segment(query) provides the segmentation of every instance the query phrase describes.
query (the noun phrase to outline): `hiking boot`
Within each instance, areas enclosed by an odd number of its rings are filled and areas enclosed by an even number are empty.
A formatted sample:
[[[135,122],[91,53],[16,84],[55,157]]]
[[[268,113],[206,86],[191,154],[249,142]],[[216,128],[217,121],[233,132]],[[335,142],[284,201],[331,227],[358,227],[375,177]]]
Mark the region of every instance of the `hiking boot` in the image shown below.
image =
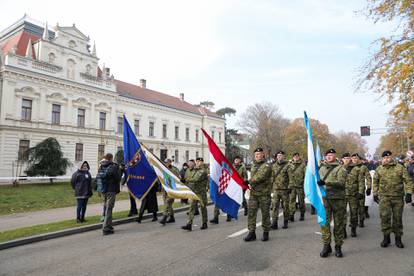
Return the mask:
[[[287,229],[288,227],[288,220],[284,220],[284,225],[283,223],[282,229]]]
[[[204,230],[208,228],[207,223],[203,223],[201,227],[199,228],[202,230]]]
[[[276,230],[278,229],[278,221],[273,221],[271,225],[271,229]]]
[[[351,237],[357,237],[356,231],[356,227],[351,227]]]
[[[337,245],[335,245],[335,256],[339,258],[342,258],[343,256],[342,249],[341,251],[341,246]]]
[[[163,216],[163,217],[160,221],[159,223],[163,225],[165,225],[167,220],[167,216]]]
[[[320,257],[325,258],[331,253],[332,253],[332,249],[330,244],[324,244],[322,251],[320,253]]]
[[[384,234],[384,236],[383,240],[380,245],[381,245],[381,247],[385,248],[389,246],[387,245],[389,245],[391,241],[390,240],[390,234]]]
[[[174,223],[175,221],[175,220],[174,216],[170,216],[166,222],[167,223]]]
[[[398,248],[404,248],[404,246],[401,240],[401,236],[397,236],[396,234],[395,239],[395,243]]]
[[[192,225],[190,224],[185,224],[187,225],[180,227],[184,230],[192,231]]]
[[[219,224],[219,222],[218,217],[214,217],[213,219],[209,221],[211,224]]]
[[[244,241],[248,242],[256,240],[256,235],[254,231],[253,232],[249,232],[248,234],[244,239]]]
[[[299,221],[300,219],[300,221],[304,221],[305,213],[303,212],[301,212],[300,217]]]
[[[262,242],[263,241],[268,241],[269,239],[269,232],[263,232]]]

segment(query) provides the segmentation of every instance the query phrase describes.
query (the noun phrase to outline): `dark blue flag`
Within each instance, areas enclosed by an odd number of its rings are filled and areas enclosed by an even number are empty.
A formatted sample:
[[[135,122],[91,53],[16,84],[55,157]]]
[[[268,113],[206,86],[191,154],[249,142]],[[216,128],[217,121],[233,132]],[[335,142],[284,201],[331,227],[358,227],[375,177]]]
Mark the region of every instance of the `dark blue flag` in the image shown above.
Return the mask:
[[[129,190],[136,198],[141,199],[146,196],[147,193],[150,189],[157,181],[157,176],[153,168],[149,163],[145,155],[141,149],[140,143],[139,143],[128,122],[124,115],[124,127],[123,131],[124,147],[124,159],[126,167],[127,186]]]

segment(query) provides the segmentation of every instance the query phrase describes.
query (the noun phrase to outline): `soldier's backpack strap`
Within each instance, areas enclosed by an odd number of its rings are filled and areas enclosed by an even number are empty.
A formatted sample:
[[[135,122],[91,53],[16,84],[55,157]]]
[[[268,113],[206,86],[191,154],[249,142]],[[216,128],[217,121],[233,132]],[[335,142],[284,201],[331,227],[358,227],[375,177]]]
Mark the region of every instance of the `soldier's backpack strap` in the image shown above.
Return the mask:
[[[280,169],[279,169],[275,175],[275,178],[279,177],[278,176],[281,172],[287,165],[289,163],[284,164]]]
[[[334,169],[339,165],[334,165],[336,166],[331,166],[333,167],[329,168],[326,174],[323,178],[322,180],[325,181],[326,181],[326,180],[330,174],[333,170]]]

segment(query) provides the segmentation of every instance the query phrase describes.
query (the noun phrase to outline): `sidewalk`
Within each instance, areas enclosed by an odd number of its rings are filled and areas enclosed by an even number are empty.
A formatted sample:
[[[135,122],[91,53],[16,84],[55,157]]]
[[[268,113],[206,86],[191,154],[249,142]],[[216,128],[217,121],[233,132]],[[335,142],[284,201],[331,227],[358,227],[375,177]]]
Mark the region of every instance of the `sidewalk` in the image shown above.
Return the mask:
[[[70,206],[72,207],[59,208],[39,211],[23,213],[14,214],[12,215],[0,216],[0,232],[26,227],[43,224],[51,223],[65,220],[76,219],[76,206]],[[99,204],[88,204],[86,212],[86,220],[88,216],[102,215],[102,204],[98,203]],[[130,200],[121,200],[115,202],[114,212],[125,211],[130,209]],[[157,199],[159,205],[163,205],[163,200],[162,196],[158,196]],[[141,201],[137,201],[137,208],[140,208]]]

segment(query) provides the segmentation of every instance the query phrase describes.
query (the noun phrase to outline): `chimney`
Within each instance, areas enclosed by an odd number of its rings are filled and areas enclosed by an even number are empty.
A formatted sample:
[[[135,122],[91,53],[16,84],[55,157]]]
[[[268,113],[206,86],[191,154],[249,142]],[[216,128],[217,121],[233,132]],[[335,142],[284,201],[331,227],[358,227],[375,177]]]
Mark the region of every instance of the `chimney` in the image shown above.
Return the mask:
[[[184,93],[180,93],[179,96],[180,99],[183,103],[184,101]]]
[[[140,87],[142,88],[146,88],[146,80],[144,79],[140,79]]]

